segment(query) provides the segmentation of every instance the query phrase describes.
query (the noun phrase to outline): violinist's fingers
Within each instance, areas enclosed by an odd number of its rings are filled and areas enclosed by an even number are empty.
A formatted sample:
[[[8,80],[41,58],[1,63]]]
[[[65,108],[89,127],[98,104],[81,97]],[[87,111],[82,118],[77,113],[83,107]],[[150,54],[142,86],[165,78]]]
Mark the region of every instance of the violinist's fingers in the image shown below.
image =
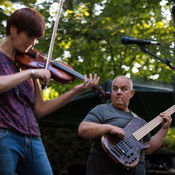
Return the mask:
[[[96,84],[97,74],[94,74],[93,83],[94,86]]]
[[[86,85],[87,83],[87,75],[85,73],[84,78],[83,84]]]
[[[92,79],[92,74],[90,72],[89,76],[89,80],[88,84],[91,85],[93,80]]]
[[[48,79],[46,79],[45,84],[47,86],[49,84],[50,78]]]
[[[86,74],[85,76],[84,74],[84,78],[83,87],[87,89],[96,85],[97,85],[100,79],[100,77],[97,77],[97,74],[94,74],[94,78],[90,72],[89,77],[89,81]]]
[[[51,75],[50,71],[49,70],[41,69],[34,69],[36,70],[32,69],[31,72],[31,78],[33,78],[38,79],[36,78],[43,79],[50,79]]]
[[[96,84],[98,84],[100,80],[100,77],[98,75],[96,82]]]
[[[46,77],[39,79],[42,81],[43,85],[44,86],[46,86],[44,87],[48,86],[50,79],[51,78],[47,78]]]
[[[97,76],[97,74],[94,74],[93,82],[93,86],[97,85],[99,82],[100,78],[101,77]]]
[[[46,73],[46,78],[50,80],[51,76],[51,74],[49,70],[46,70],[47,74]]]

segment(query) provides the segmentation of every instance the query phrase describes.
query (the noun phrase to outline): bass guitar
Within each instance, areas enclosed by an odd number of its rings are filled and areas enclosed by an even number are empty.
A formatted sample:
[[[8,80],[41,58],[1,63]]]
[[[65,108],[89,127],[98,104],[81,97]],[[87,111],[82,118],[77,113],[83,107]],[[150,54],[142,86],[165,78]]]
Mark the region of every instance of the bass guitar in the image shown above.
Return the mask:
[[[140,142],[139,141],[147,134],[160,124],[163,120],[161,116],[157,116],[156,118],[145,124],[145,122],[143,119],[136,117],[130,121],[124,129],[125,133],[125,140],[119,139],[116,135],[108,134],[102,136],[101,141],[103,148],[116,163],[121,163],[124,167],[133,168],[137,165],[139,161],[140,151],[149,147],[145,145]],[[175,104],[165,111],[169,116],[175,112]]]

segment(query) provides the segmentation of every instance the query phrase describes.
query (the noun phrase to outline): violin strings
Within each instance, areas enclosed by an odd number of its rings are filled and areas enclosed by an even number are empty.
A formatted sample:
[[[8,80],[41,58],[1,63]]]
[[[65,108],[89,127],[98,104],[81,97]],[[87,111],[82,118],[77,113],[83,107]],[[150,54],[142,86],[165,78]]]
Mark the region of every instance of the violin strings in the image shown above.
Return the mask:
[[[65,71],[70,74],[75,76],[82,80],[84,80],[84,76],[77,72],[73,70],[71,70],[71,69],[66,67],[62,65],[58,62],[54,61],[53,64],[54,65],[59,68]],[[89,81],[89,80],[88,79],[88,81]]]

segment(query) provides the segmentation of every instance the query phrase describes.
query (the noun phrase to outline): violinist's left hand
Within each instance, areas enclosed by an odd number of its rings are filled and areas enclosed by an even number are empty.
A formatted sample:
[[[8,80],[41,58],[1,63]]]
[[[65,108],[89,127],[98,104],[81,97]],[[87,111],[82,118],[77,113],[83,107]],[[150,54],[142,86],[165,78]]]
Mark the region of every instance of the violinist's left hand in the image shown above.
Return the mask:
[[[94,74],[94,78],[90,72],[89,77],[89,81],[87,81],[87,75],[84,75],[84,79],[83,83],[82,83],[78,85],[73,88],[77,93],[80,93],[88,89],[93,87],[94,86],[95,86],[99,83],[100,77],[96,75],[98,74]]]

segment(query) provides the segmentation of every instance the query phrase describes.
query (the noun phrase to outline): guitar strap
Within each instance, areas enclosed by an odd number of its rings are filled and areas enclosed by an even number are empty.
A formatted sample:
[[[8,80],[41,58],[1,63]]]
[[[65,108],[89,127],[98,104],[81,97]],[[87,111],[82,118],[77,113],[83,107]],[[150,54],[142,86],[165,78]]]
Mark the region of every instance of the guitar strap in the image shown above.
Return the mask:
[[[138,119],[145,121],[143,122],[147,122],[142,118],[138,116],[138,115],[131,111],[131,114],[136,118],[140,118]]]
[[[140,118],[138,115],[131,111],[131,114],[135,117]]]

